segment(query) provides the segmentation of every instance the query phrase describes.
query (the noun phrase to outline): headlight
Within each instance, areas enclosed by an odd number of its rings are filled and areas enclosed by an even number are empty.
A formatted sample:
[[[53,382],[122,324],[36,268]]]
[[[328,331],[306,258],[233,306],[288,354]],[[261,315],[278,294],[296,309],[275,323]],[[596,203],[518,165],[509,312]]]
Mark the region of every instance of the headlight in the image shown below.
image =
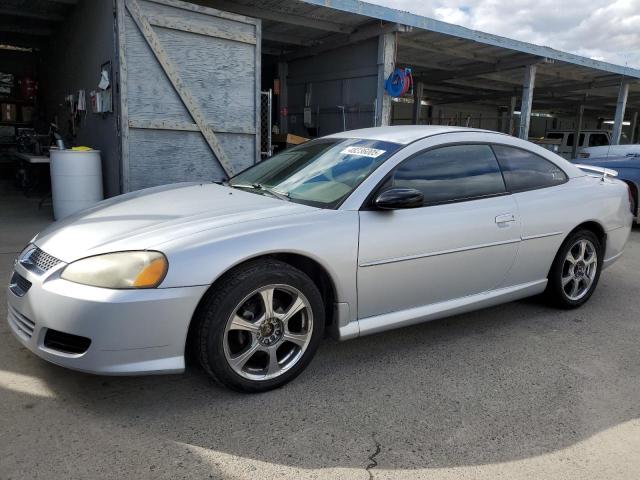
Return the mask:
[[[154,288],[160,284],[166,275],[168,267],[167,259],[162,253],[153,251],[130,251],[99,255],[82,259],[70,264],[63,270],[61,277],[66,280],[92,286],[117,289]]]

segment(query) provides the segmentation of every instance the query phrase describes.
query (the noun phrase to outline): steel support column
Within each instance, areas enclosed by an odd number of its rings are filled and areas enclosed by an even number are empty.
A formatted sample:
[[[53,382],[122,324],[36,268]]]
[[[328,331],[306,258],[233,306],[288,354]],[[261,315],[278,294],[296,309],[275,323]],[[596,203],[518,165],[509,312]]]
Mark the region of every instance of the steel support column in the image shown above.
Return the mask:
[[[534,89],[537,66],[534,64],[525,67],[525,73],[523,83],[523,87],[521,105],[521,111],[518,137],[527,141],[529,134],[530,125],[533,93]]]
[[[376,126],[386,126],[391,124],[391,99],[385,92],[384,87],[384,83],[386,79],[393,71],[395,59],[394,59],[396,39],[395,33],[385,33],[378,36],[378,61],[377,59],[378,70],[376,104]]]
[[[636,131],[638,123],[638,111],[635,111],[633,115],[631,125],[630,143],[632,144],[636,142],[636,140],[638,137],[638,135],[636,135]]]
[[[619,144],[622,132],[624,118],[629,89],[629,82],[623,81],[620,86],[617,102],[611,143],[615,145]]]
[[[516,107],[517,97],[513,95],[510,99],[510,103],[508,115],[508,120],[507,131],[504,133],[509,133],[507,134],[512,135],[516,132],[514,131],[515,123],[514,112]]]
[[[412,124],[416,125],[420,124],[421,109],[422,105],[421,103],[422,101],[424,86],[423,82],[418,82],[414,85],[413,100],[414,100],[412,114]]]
[[[288,91],[287,87],[288,65],[286,62],[278,62],[278,74],[280,91],[278,98],[278,113],[280,133],[284,134],[288,133]]]
[[[584,105],[583,103],[578,106],[577,110],[576,127],[574,133],[574,139],[572,151],[572,158],[577,158],[578,149],[580,145],[580,141],[579,137],[580,137],[583,120],[584,110]]]

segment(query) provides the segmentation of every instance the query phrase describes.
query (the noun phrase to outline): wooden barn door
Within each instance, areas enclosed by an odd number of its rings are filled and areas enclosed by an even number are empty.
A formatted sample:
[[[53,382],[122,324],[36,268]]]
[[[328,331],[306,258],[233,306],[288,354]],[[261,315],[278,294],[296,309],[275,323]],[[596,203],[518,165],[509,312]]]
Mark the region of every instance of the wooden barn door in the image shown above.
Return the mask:
[[[255,19],[175,0],[117,0],[117,15],[120,85],[120,128],[122,140],[122,188],[125,192],[172,182],[222,180],[256,162],[259,158],[260,86],[260,21]]]

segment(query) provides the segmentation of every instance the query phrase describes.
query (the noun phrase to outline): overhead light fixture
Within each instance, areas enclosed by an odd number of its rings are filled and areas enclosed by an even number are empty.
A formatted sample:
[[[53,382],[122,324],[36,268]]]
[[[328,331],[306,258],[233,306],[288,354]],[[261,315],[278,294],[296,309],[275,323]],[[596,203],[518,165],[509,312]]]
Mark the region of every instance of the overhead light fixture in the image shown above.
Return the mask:
[[[6,44],[0,44],[0,50],[20,51],[21,52],[32,52],[35,50],[32,48],[22,47],[14,45]]]

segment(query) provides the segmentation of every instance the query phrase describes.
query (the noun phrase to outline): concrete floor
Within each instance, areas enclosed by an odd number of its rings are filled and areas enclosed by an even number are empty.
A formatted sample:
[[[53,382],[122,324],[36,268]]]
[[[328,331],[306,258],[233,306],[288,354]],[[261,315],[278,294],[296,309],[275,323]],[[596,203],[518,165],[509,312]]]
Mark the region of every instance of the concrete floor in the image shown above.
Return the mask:
[[[4,321],[0,323],[0,479],[139,478],[160,479],[193,478],[296,478],[523,479],[527,478],[598,479],[637,479],[640,469],[640,232],[636,227],[622,261],[604,273],[590,304],[576,311],[558,311],[529,300],[339,344],[326,340],[310,368],[288,387],[253,397],[234,393],[215,386],[201,370],[194,367],[184,375],[124,378],[89,376],[49,365],[19,346]],[[27,201],[4,188],[0,192],[0,278],[7,279],[14,257],[34,233],[49,222],[50,212],[37,210],[37,201]],[[0,311],[5,310],[6,291],[0,288]]]

